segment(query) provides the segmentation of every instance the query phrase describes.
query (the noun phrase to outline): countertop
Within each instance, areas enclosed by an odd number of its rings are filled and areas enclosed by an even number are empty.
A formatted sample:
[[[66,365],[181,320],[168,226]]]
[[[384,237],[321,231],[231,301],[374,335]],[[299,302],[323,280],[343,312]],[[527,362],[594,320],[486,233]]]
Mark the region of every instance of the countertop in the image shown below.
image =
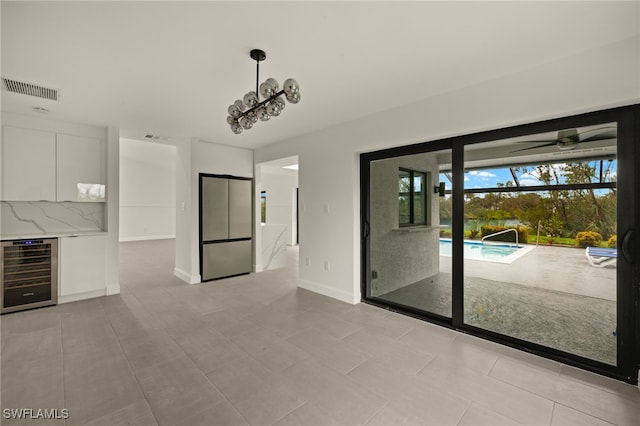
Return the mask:
[[[30,234],[26,233],[16,234],[12,234],[6,233],[0,234],[0,240],[5,241],[11,240],[34,239],[44,239],[49,238],[70,237],[89,236],[100,235],[107,235],[107,231],[65,231],[63,232],[59,232]]]

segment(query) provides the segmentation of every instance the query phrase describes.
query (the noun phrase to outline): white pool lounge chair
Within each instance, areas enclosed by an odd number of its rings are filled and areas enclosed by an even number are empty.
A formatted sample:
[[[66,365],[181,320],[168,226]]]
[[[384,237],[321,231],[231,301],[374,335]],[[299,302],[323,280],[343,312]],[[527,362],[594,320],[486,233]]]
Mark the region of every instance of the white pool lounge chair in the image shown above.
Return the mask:
[[[598,267],[603,267],[615,264],[617,260],[617,249],[611,248],[587,247],[585,253],[588,260],[591,266]]]

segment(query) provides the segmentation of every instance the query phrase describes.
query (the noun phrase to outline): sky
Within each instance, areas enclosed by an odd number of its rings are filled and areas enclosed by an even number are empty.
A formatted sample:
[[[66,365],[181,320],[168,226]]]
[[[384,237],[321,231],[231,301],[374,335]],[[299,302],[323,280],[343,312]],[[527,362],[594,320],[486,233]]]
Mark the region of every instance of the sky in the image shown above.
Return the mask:
[[[465,173],[465,188],[493,188],[498,186],[498,183],[504,184],[508,181],[513,181],[513,176],[508,168],[500,168],[496,169],[474,170]],[[528,186],[543,185],[544,183],[540,181],[534,167],[529,167],[527,172],[523,169],[516,171],[516,175],[521,186]],[[617,172],[617,160],[610,163],[604,162],[604,174],[609,177],[605,181],[615,180]],[[564,183],[564,162],[552,165],[560,178],[560,183]],[[451,190],[451,183],[442,173],[439,180],[445,182],[445,188]],[[599,167],[596,161],[592,161],[591,164]]]

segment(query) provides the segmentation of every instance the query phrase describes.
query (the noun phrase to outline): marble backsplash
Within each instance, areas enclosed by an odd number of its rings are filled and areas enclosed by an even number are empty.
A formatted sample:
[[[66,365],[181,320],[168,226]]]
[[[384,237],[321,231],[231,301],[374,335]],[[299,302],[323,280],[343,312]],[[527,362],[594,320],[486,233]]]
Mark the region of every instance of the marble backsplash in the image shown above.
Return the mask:
[[[104,211],[105,203],[48,202],[24,202],[0,201],[0,232],[1,236],[24,235],[34,236],[60,233],[87,232],[100,232],[105,230]]]
[[[286,266],[287,259],[286,256],[286,236],[287,226],[283,224],[271,224],[261,223],[262,241],[262,262],[263,270],[268,270],[280,268]]]

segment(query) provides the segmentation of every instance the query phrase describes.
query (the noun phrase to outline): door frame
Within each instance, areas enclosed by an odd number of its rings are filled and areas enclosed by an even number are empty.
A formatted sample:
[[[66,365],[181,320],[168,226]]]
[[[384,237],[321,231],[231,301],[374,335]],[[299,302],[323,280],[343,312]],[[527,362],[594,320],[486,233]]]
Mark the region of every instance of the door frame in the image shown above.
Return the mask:
[[[361,293],[363,302],[389,309],[489,340],[630,383],[637,384],[640,365],[640,258],[640,191],[640,104],[636,104],[487,131],[360,154],[361,234]],[[617,122],[618,201],[617,208],[618,246],[623,255],[618,257],[617,276],[617,365],[613,366],[569,353],[465,324],[464,319],[464,260],[463,256],[464,206],[464,146],[486,142],[553,131],[564,128],[591,126],[609,122]],[[371,161],[451,149],[453,182],[452,189],[452,317],[448,318],[371,296],[370,231],[370,165]]]

